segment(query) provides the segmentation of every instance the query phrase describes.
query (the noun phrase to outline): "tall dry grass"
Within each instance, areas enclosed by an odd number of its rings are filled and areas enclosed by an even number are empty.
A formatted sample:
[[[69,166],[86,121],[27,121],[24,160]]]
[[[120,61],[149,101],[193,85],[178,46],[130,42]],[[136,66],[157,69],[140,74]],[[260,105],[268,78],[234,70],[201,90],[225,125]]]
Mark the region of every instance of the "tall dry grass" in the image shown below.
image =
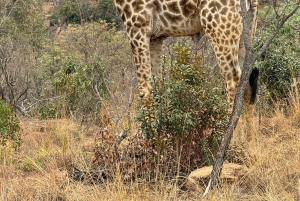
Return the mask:
[[[139,180],[123,182],[120,176],[116,173],[118,162],[113,163],[114,168],[110,170],[115,177],[103,181],[94,183],[86,180],[79,181],[71,178],[70,171],[74,167],[87,171],[94,168],[93,164],[95,137],[101,128],[97,127],[86,128],[78,123],[68,119],[50,120],[43,120],[30,119],[22,121],[21,131],[24,142],[20,149],[16,151],[7,147],[1,147],[0,158],[0,200],[96,200],[199,200],[203,192],[205,185],[195,190],[180,188],[175,178],[154,181],[147,181]],[[279,106],[271,118],[262,117],[261,121],[256,117],[247,118],[242,116],[234,133],[228,158],[235,162],[246,165],[249,169],[246,175],[236,182],[232,183],[223,180],[217,188],[209,194],[205,200],[222,200],[226,201],[237,200],[256,200],[281,201],[300,200],[300,106],[293,104],[288,111],[282,112]],[[249,143],[249,136],[253,136]]]

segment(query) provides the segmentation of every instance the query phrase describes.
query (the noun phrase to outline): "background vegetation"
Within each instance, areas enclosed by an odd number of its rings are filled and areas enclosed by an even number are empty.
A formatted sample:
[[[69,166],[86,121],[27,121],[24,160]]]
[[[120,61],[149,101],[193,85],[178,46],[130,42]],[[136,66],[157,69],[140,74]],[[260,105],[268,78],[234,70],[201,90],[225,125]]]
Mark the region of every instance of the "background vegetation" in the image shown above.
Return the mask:
[[[128,41],[112,0],[84,1],[0,0],[0,146],[0,200],[100,200],[152,200],[196,200],[202,193],[201,188],[196,191],[183,191],[184,181],[189,172],[199,167],[212,164],[224,127],[227,122],[225,88],[211,47],[205,37],[195,43],[190,37],[182,38],[168,38],[164,44],[164,68],[169,75],[169,79],[152,81],[153,89],[153,98],[148,101],[144,109],[139,109],[141,104],[137,97],[135,70]],[[226,160],[248,166],[249,172],[237,184],[225,183],[211,195],[210,200],[299,200],[300,194],[299,152],[300,104],[299,100],[300,60],[300,15],[299,10],[284,26],[264,55],[256,64],[260,70],[259,99],[255,107],[253,122],[245,122],[242,116]],[[258,30],[255,44],[258,48],[272,31],[276,16],[291,9],[293,2],[277,1],[261,1]],[[249,143],[246,139],[251,132],[256,138]],[[280,3],[273,9],[274,2]]]

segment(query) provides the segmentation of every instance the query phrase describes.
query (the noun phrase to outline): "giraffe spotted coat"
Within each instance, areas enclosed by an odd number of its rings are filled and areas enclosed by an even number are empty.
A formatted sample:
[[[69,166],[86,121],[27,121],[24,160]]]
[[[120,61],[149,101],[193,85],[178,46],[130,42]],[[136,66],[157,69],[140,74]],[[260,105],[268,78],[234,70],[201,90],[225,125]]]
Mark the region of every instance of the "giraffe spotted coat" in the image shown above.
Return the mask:
[[[150,85],[148,79],[153,75],[159,75],[159,70],[163,40],[167,37],[172,36],[191,36],[197,34],[206,35],[214,50],[220,69],[222,75],[226,82],[227,99],[232,108],[237,86],[241,75],[241,71],[240,67],[243,63],[245,55],[245,48],[241,39],[242,31],[242,21],[240,5],[240,0],[115,0],[115,4],[125,25],[132,49],[134,60],[137,70],[137,75],[139,92],[141,97],[147,97],[150,92]],[[258,0],[247,1],[247,5],[252,5],[253,9],[252,40],[255,32]]]

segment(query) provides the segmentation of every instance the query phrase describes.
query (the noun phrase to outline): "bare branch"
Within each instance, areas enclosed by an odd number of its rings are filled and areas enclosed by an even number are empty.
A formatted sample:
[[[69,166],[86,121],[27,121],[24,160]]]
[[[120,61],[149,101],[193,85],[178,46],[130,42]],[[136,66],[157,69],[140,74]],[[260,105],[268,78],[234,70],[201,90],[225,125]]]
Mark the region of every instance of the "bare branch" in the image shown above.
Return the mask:
[[[288,14],[282,17],[277,23],[275,28],[273,32],[267,39],[257,53],[254,58],[254,60],[256,60],[264,53],[271,43],[272,41],[278,33],[279,31],[287,20],[292,16],[293,16],[298,9],[299,9],[300,5],[300,1],[299,0],[296,4],[295,8]]]

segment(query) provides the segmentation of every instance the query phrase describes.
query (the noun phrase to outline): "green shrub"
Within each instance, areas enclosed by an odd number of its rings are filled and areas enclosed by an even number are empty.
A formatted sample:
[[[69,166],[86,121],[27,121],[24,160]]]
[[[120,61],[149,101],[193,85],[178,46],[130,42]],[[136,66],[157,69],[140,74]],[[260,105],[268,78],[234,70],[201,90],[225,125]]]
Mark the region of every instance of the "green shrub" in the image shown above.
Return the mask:
[[[265,108],[269,108],[275,102],[285,100],[289,97],[290,85],[293,78],[300,78],[300,58],[299,60],[300,48],[296,41],[299,41],[300,15],[297,13],[285,23],[266,51],[261,58],[258,66],[260,70],[260,86],[262,97],[267,105]],[[264,6],[259,13],[259,18],[263,21],[268,22],[265,26],[261,28],[256,38],[256,44],[259,48],[263,43],[269,36],[273,32],[278,20],[276,16],[279,13],[275,13],[273,9],[270,9],[268,6]],[[294,6],[294,2],[287,2],[278,4],[278,11],[287,12],[292,10]],[[270,96],[265,97],[267,92]]]
[[[96,5],[92,7],[91,16],[92,20],[97,21],[101,20],[105,20],[108,23],[115,23],[117,15],[116,14],[116,8],[114,4],[114,1],[108,0],[100,0]]]
[[[71,114],[74,115],[74,113],[89,114],[99,111],[100,106],[99,95],[102,98],[107,98],[108,96],[107,81],[108,77],[108,73],[105,66],[100,63],[99,61],[87,63],[81,63],[76,61],[75,59],[70,58],[66,60],[68,60],[62,67],[55,75],[55,79],[54,84],[56,91],[57,96],[61,98],[56,100],[45,102],[40,108],[39,113],[41,118],[54,118],[67,116]]]
[[[144,101],[142,109],[140,109],[136,120],[141,123],[141,127],[142,131],[150,141],[152,141],[157,151],[163,155],[170,157],[174,154],[178,154],[178,146],[181,149],[182,167],[189,168],[193,166],[194,168],[200,165],[205,165],[212,164],[213,160],[213,156],[216,152],[224,129],[228,120],[227,110],[228,108],[225,95],[221,93],[223,90],[214,83],[208,82],[208,75],[204,72],[201,64],[201,60],[197,57],[190,62],[190,49],[184,46],[175,46],[174,50],[176,54],[174,65],[170,70],[170,78],[167,80],[153,80],[151,93],[152,97],[148,100]]]
[[[15,115],[11,106],[10,105],[5,103],[1,100],[0,101],[0,144],[2,145],[6,145],[7,143],[7,141],[12,141],[15,147],[16,146],[20,146],[22,142],[20,135],[18,134],[19,126],[19,120]]]
[[[62,21],[62,22],[69,23],[75,23],[79,24],[83,21],[89,21],[89,16],[91,12],[90,10],[90,6],[89,2],[84,1],[80,1],[71,0],[67,1],[60,7],[59,12],[59,16],[61,17]]]

